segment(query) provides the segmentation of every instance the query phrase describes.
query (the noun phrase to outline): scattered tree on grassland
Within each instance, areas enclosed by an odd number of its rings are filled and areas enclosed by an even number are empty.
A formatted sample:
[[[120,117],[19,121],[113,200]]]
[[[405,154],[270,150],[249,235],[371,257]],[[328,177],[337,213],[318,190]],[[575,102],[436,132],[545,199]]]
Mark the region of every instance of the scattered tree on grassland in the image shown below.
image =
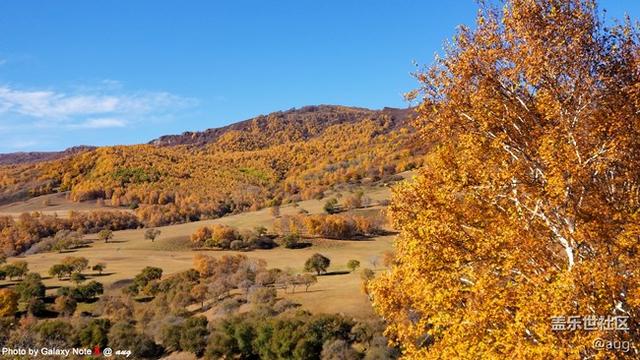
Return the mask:
[[[639,342],[638,331],[553,331],[550,321],[553,316],[605,316],[616,314],[634,319],[640,318],[640,260],[638,191],[640,184],[640,49],[638,28],[629,21],[613,27],[602,22],[594,0],[510,0],[499,10],[484,4],[475,28],[462,27],[446,54],[430,69],[418,74],[422,99],[416,124],[425,144],[434,144],[418,177],[395,188],[390,213],[400,234],[395,243],[395,264],[369,285],[376,308],[389,324],[386,333],[403,348],[406,359],[445,358],[587,358],[604,356],[592,346],[594,339]]]
[[[68,267],[73,273],[80,273],[85,270],[88,266],[89,262],[87,258],[81,257],[73,257],[69,256],[71,257],[65,257],[62,262],[62,265],[64,265]]]
[[[157,237],[161,234],[161,231],[158,229],[153,228],[149,229],[146,229],[144,233],[144,238],[148,240],[151,240],[151,242],[154,242]]]
[[[100,263],[95,264],[92,268],[93,271],[97,271],[99,275],[102,275],[102,272],[106,269],[107,265],[104,263],[100,262]]]
[[[52,250],[55,250],[59,252],[62,252],[66,250],[75,248],[84,245],[82,234],[76,231],[66,230],[61,230],[56,233],[53,239],[53,245]]]
[[[77,285],[85,281],[86,279],[86,278],[83,274],[76,272],[74,272],[69,279]]]
[[[191,234],[190,239],[192,243],[192,246],[196,248],[203,247],[207,241],[209,241],[212,237],[212,232],[210,227],[206,226],[200,226],[195,232]]]
[[[360,268],[360,262],[357,260],[352,259],[347,262],[347,268],[352,272],[354,272],[359,266]]]
[[[50,268],[48,272],[50,276],[55,277],[56,277],[60,280],[67,276],[70,276],[73,271],[73,270],[69,265],[63,264],[55,264],[50,267]]]
[[[297,281],[303,285],[305,286],[305,292],[308,292],[310,286],[311,286],[316,283],[317,283],[317,278],[315,275],[309,274],[301,274],[303,275],[299,275],[299,279]]]
[[[300,240],[301,238],[299,234],[295,233],[290,233],[283,236],[280,241],[281,245],[288,249],[294,249],[299,247],[300,245]]]
[[[113,232],[110,230],[101,230],[98,234],[98,239],[107,243],[113,238]]]
[[[21,260],[6,264],[1,268],[11,281],[15,278],[21,278],[25,276],[29,271],[28,266],[28,262]]]
[[[364,207],[369,206],[371,202],[371,199],[365,196],[363,191],[359,189],[355,194],[347,196],[343,201],[343,206],[348,210],[352,210]]]
[[[318,253],[316,253],[306,260],[304,267],[305,271],[315,271],[319,275],[325,272],[330,265],[330,259]]]
[[[376,216],[371,217],[367,217],[356,215],[344,215],[340,214],[334,215],[309,215],[302,218],[305,228],[309,235],[315,235],[335,239],[349,239],[361,236],[371,236],[380,233],[381,222],[380,218]]]
[[[102,284],[96,281],[92,280],[82,285],[78,285],[74,288],[68,287],[62,287],[57,290],[57,296],[67,296],[72,298],[78,302],[88,302],[94,299],[99,295],[102,295],[104,291],[104,288]]]

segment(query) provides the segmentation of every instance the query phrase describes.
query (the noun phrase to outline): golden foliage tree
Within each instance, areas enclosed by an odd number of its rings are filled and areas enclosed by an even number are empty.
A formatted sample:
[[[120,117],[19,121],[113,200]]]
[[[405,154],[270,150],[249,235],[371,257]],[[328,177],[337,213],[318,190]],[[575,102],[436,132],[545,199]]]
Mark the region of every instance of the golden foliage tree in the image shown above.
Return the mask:
[[[12,289],[5,288],[0,290],[0,317],[5,317],[14,316],[18,308],[18,303],[19,295]]]
[[[462,26],[443,58],[417,76],[421,83],[418,128],[425,143],[433,145],[418,178],[395,189],[390,214],[399,233],[392,268],[369,285],[375,306],[388,322],[387,335],[412,359],[439,358],[637,358],[637,349],[626,352],[599,352],[591,346],[595,338],[639,343],[640,263],[638,259],[640,228],[640,59],[638,29],[628,22],[606,29],[592,0],[509,0],[501,10],[483,5],[474,30]],[[628,316],[630,331],[552,331],[552,316]]]

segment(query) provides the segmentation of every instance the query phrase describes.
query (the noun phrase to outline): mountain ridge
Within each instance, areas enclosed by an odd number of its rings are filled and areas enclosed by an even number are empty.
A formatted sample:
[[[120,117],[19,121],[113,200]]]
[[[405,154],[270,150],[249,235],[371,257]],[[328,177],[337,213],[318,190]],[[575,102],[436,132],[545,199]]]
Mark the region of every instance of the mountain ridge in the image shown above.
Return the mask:
[[[227,134],[234,132],[247,132],[258,129],[257,133],[262,137],[269,136],[276,137],[278,132],[282,131],[284,127],[290,127],[293,122],[301,125],[300,132],[294,140],[307,140],[320,134],[327,128],[333,125],[358,122],[366,118],[377,118],[387,115],[396,127],[405,124],[412,109],[385,107],[378,110],[352,106],[320,104],[320,105],[309,105],[298,108],[274,112],[231,123],[227,125],[196,131],[186,131],[180,134],[171,134],[163,135],[148,142],[146,144],[164,147],[179,146],[202,147],[215,142]],[[99,146],[87,145],[79,145],[58,151],[39,151],[0,153],[0,166],[38,163],[60,159],[87,151],[95,150]],[[272,126],[271,131],[264,132],[266,123],[275,119],[278,126]],[[316,127],[315,132],[308,129],[312,125]],[[308,118],[312,119],[311,124],[305,122]],[[248,140],[240,137],[234,140]]]
[[[148,144],[160,146],[175,146],[184,145],[200,147],[214,142],[227,133],[231,131],[246,131],[252,128],[255,124],[275,118],[279,118],[288,122],[299,120],[298,118],[306,114],[311,116],[316,115],[317,120],[327,120],[322,126],[322,130],[332,125],[356,122],[367,116],[385,115],[389,115],[399,123],[403,123],[412,108],[403,109],[387,107],[377,110],[359,107],[320,104],[322,105],[309,105],[298,108],[293,108],[289,110],[272,112],[266,115],[260,115],[244,120],[232,123],[224,126],[197,131],[187,131],[180,134],[173,134],[161,136],[148,142]],[[312,136],[305,134],[301,140],[306,140]],[[334,113],[339,115],[332,117],[326,115]]]
[[[93,150],[97,148],[96,146],[84,145],[78,145],[59,151],[44,151],[0,153],[0,166],[5,165],[23,164],[54,160],[77,154],[86,151]]]

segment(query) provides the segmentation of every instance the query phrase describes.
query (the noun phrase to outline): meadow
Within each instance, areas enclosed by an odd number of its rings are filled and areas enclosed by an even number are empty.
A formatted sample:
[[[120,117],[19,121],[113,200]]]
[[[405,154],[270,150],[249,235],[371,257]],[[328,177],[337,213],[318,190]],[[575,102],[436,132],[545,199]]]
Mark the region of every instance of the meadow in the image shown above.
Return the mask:
[[[115,231],[110,242],[99,241],[96,234],[85,235],[85,239],[93,241],[87,246],[61,252],[49,252],[10,258],[6,261],[23,260],[28,262],[30,271],[40,273],[47,288],[47,294],[54,295],[58,287],[71,285],[70,280],[60,280],[48,275],[49,268],[69,256],[86,258],[91,266],[98,263],[106,264],[106,270],[100,275],[90,270],[86,271],[87,279],[101,282],[105,287],[105,294],[119,294],[124,284],[128,284],[145,266],[161,267],[165,276],[192,268],[194,255],[201,254],[217,257],[233,254],[243,254],[251,258],[265,260],[270,268],[277,268],[294,273],[304,273],[304,263],[313,253],[320,253],[332,260],[326,275],[318,277],[318,282],[307,291],[301,288],[294,293],[278,290],[278,297],[290,299],[313,313],[341,313],[359,317],[365,317],[373,314],[368,298],[361,290],[360,271],[350,272],[346,265],[349,260],[358,260],[362,267],[382,271],[382,258],[384,253],[391,250],[394,235],[387,235],[361,240],[332,240],[319,238],[307,239],[311,246],[299,249],[288,249],[284,247],[246,251],[216,250],[193,250],[190,245],[189,236],[200,227],[221,224],[228,225],[241,230],[263,226],[272,231],[274,219],[271,208],[231,215],[216,219],[158,227],[162,234],[153,242],[144,237],[144,229]],[[68,215],[68,211],[88,211],[97,209],[95,202],[69,202],[62,193],[39,197],[0,208],[0,214],[11,215],[26,211],[39,211],[64,217]],[[359,188],[372,200],[373,206],[353,211],[358,214],[374,214],[386,211],[384,206],[375,205],[390,199],[390,188],[382,185]],[[295,215],[303,209],[310,214],[322,214],[325,200],[314,199],[280,206],[280,216]],[[81,304],[77,311],[92,311],[92,304]],[[339,197],[348,195],[348,190],[333,194]],[[1,286],[11,285],[14,281],[0,281]],[[411,173],[403,173],[403,177],[409,177]],[[50,205],[44,205],[46,199]]]

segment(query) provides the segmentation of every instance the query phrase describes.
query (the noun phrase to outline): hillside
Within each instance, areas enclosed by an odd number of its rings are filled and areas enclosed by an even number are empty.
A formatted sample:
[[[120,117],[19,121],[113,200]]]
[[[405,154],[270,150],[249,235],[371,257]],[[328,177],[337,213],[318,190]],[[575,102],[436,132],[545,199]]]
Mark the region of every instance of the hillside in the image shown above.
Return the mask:
[[[73,202],[88,202],[96,208],[132,210],[141,225],[156,226],[216,218],[229,214],[258,209],[283,203],[323,197],[324,193],[336,187],[394,181],[395,174],[420,166],[421,153],[408,117],[410,110],[386,109],[378,111],[348,107],[323,105],[270,114],[225,127],[192,134],[163,137],[149,144],[105,147],[90,149],[55,160],[0,166],[0,202],[14,218],[18,209],[57,210],[49,204],[40,208],[33,204],[21,206],[9,204],[39,196],[66,192],[65,198]],[[7,232],[0,240],[8,244],[7,249],[22,249],[52,231],[34,231],[29,235]],[[66,205],[58,209],[87,209]]]

